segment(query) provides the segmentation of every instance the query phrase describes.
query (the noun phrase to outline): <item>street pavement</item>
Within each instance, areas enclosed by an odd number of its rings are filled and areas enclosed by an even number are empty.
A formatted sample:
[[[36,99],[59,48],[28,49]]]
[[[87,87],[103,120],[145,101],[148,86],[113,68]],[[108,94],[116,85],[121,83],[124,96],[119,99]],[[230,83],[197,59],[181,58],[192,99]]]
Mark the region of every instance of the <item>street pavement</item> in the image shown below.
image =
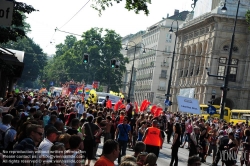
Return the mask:
[[[171,144],[167,144],[165,139],[163,146],[163,147],[160,151],[159,157],[157,161],[157,166],[167,166],[170,164],[171,158]],[[179,148],[178,154],[178,158],[179,162],[178,161],[178,166],[187,166],[188,157],[189,153],[189,150],[185,148],[187,147],[187,146],[183,148]],[[212,156],[208,156],[205,163],[202,163],[202,166],[210,166],[212,163]],[[100,155],[102,152],[103,142],[103,138],[102,141],[101,145],[100,143],[99,145],[98,152],[97,150],[97,155]],[[131,155],[135,152],[132,151],[132,149],[127,149],[127,155]],[[237,165],[241,165],[240,164],[239,160],[241,151],[240,151],[237,158],[238,159],[237,164]],[[92,161],[91,164],[91,166],[94,166],[95,161]],[[218,166],[222,166],[221,160],[218,164]],[[116,159],[115,164],[117,166],[118,166],[117,160]]]

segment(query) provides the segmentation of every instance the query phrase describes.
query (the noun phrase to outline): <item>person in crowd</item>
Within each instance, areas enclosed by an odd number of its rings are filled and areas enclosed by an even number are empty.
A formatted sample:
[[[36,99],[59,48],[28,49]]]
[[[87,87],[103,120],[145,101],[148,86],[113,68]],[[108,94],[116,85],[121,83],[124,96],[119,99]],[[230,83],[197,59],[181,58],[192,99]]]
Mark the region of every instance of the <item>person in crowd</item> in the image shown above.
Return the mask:
[[[188,158],[187,166],[201,166],[200,158],[196,156],[192,156]]]
[[[190,144],[189,153],[189,157],[194,156],[192,155],[197,155],[199,153],[200,149],[201,148],[199,144],[200,128],[196,126],[195,125],[194,130],[190,135]]]
[[[39,150],[37,148],[38,144],[42,141],[44,133],[44,130],[42,126],[34,124],[32,124],[27,128],[27,132],[26,133],[28,137],[25,138],[19,143],[14,147],[13,151],[15,151],[15,154],[18,156],[22,155],[24,157],[22,158],[15,158],[18,160],[25,160],[25,162],[30,163],[31,163],[31,160],[36,160],[36,158],[32,158],[30,157],[36,155],[35,151]],[[19,163],[15,163],[12,165],[16,166],[20,165]],[[21,151],[26,151],[25,153],[21,153]]]
[[[107,115],[106,120],[104,132],[104,142],[109,139],[111,139],[111,129],[113,125],[112,119],[109,115],[108,117]]]
[[[127,99],[127,103],[125,111],[126,115],[129,119],[130,121],[132,117],[133,108],[133,106],[130,102],[130,99]]]
[[[6,130],[5,133],[4,137],[4,141],[3,146],[4,144],[4,149],[9,151],[14,149],[13,148],[13,147],[16,142],[17,128],[19,118],[16,117],[12,119],[11,122],[11,127]]]
[[[139,141],[137,142],[136,142],[134,150],[134,152],[133,156],[137,158],[137,157],[141,152],[145,152],[146,148],[146,146],[144,142],[140,141]]]
[[[167,143],[170,143],[170,141],[173,131],[174,119],[172,118],[169,119],[171,120],[167,123],[166,128],[167,139]]]
[[[42,158],[46,158],[44,159],[49,160],[50,157],[49,152],[50,148],[54,145],[54,142],[56,142],[59,135],[60,134],[61,134],[55,127],[51,126],[52,127],[48,128],[45,134],[46,136],[40,144],[38,148],[38,151],[42,153],[39,153],[39,157]]]
[[[116,131],[115,135],[117,140],[118,140],[119,144],[119,149],[120,147],[121,152],[118,158],[118,162],[120,165],[121,159],[121,157],[125,155],[126,155],[126,151],[127,145],[129,141],[130,139],[131,141],[131,128],[129,124],[128,123],[129,119],[126,115],[123,120],[123,123],[118,125]]]
[[[146,156],[149,154],[146,152],[140,152],[137,157],[137,158],[136,162],[138,166],[143,166],[144,162],[145,164]]]
[[[134,156],[130,155],[126,155],[121,158],[121,163],[128,161],[130,161],[136,163],[136,158]]]
[[[146,166],[157,166],[156,161],[157,161],[157,157],[154,153],[150,153],[146,156],[144,164]]]
[[[174,162],[174,166],[178,166],[178,150],[181,144],[180,140],[181,138],[181,127],[179,123],[175,123],[173,127],[174,134],[173,139],[172,147],[171,148],[172,150],[171,155],[171,159],[170,166],[172,166]]]
[[[119,147],[119,143],[117,141],[109,139],[110,140],[105,141],[104,145],[103,146],[102,156],[98,159],[94,166],[114,166],[114,161],[118,158],[120,151]]]
[[[60,142],[56,142],[50,149],[50,156],[52,159],[52,161],[47,165],[50,166],[65,166],[67,165],[63,162],[64,160],[64,153],[65,149],[64,144]]]
[[[121,163],[120,166],[138,166],[135,162],[131,161],[125,161]]]
[[[138,130],[138,136],[137,141],[142,141],[142,138],[146,130],[147,126],[146,125],[146,121],[142,121],[140,126],[141,126]]]
[[[148,127],[145,132],[143,137],[142,140],[146,145],[146,152],[150,153],[150,152],[154,153],[158,158],[160,149],[162,149],[163,140],[160,129],[157,128],[158,124],[157,120],[153,120],[152,125],[152,127]]]
[[[249,161],[250,144],[250,131],[249,129],[245,129],[244,134],[245,138],[243,142],[242,141],[243,147],[242,155],[240,159],[241,163],[241,166],[243,166],[244,163],[247,165]]]
[[[85,123],[82,128],[82,132],[85,138],[84,141],[84,148],[86,152],[86,158],[87,158],[86,162],[87,164],[85,165],[90,165],[90,163],[93,157],[93,146],[94,148],[96,143],[95,141],[95,137],[101,132],[102,132],[100,128],[95,124],[93,122],[93,118],[94,117],[90,116],[86,118],[88,122]]]
[[[11,127],[10,123],[11,125],[11,121],[13,118],[13,116],[9,114],[5,114],[7,115],[4,115],[2,120],[2,124],[0,124],[0,138],[1,146],[4,147],[4,138],[6,131]]]
[[[82,157],[84,156],[82,156],[80,148],[82,140],[80,137],[81,136],[76,135],[72,135],[69,140],[70,149],[65,152],[65,161],[66,165],[71,166],[82,166]],[[89,163],[88,166],[90,166]]]
[[[69,141],[70,137],[72,136],[66,133],[60,135],[59,136],[57,141],[63,143],[66,150],[67,150],[70,148]]]

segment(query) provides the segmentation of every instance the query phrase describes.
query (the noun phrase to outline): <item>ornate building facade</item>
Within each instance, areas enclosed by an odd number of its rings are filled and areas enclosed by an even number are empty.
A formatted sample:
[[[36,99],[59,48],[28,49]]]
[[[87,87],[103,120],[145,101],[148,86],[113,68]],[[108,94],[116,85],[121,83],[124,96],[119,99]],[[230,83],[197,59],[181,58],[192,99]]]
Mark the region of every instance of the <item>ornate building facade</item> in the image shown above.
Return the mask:
[[[188,89],[193,89],[194,91],[193,97],[199,100],[200,104],[208,104],[208,101],[214,98],[214,104],[220,105],[221,99],[221,88],[224,83],[224,78],[220,77],[214,77],[208,76],[206,68],[210,69],[210,74],[220,76],[225,76],[226,72],[228,58],[234,23],[237,6],[237,1],[227,0],[227,5],[228,13],[221,13],[221,2],[214,0],[212,6],[212,11],[193,18],[191,13],[189,17],[183,25],[178,34],[177,53],[175,61],[173,78],[171,90],[173,105],[170,109],[172,111],[178,110],[177,105],[176,96],[181,95],[181,90]],[[229,82],[229,89],[226,101],[226,106],[239,109],[250,109],[250,60],[249,53],[250,49],[249,44],[250,39],[248,26],[245,20],[245,16],[246,12],[250,6],[250,1],[248,0],[243,2],[240,6],[235,34],[232,58],[231,60]]]

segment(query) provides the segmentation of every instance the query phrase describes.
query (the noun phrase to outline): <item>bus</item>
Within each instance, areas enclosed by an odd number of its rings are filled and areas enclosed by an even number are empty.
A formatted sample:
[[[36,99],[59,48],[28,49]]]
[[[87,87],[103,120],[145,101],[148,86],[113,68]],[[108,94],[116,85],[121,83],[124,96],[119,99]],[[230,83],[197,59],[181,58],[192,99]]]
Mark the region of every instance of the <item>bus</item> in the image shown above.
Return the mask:
[[[205,104],[200,104],[201,115],[203,116],[205,120],[209,120],[207,119],[211,116],[207,113],[207,108],[210,106]],[[231,109],[229,107],[225,107],[224,110],[224,120],[227,122],[231,121],[230,120],[231,113]],[[220,118],[220,105],[213,105],[216,109],[216,113],[210,117],[215,117]]]
[[[250,110],[239,110],[233,109],[232,108],[231,113],[230,123],[235,123],[233,124],[245,122],[246,124],[246,120],[250,120],[250,118],[247,116],[250,115]]]

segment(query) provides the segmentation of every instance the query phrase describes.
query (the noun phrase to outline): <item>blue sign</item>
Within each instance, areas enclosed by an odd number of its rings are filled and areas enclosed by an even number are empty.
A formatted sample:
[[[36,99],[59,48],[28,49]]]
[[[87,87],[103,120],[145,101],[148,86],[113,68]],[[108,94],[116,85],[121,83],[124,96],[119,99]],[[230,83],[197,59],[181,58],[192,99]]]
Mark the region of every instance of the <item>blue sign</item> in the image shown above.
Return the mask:
[[[164,103],[165,103],[165,106],[169,106],[170,102],[170,101],[166,99]]]
[[[211,115],[212,115],[216,113],[216,108],[213,106],[209,106],[207,109],[207,113]]]

